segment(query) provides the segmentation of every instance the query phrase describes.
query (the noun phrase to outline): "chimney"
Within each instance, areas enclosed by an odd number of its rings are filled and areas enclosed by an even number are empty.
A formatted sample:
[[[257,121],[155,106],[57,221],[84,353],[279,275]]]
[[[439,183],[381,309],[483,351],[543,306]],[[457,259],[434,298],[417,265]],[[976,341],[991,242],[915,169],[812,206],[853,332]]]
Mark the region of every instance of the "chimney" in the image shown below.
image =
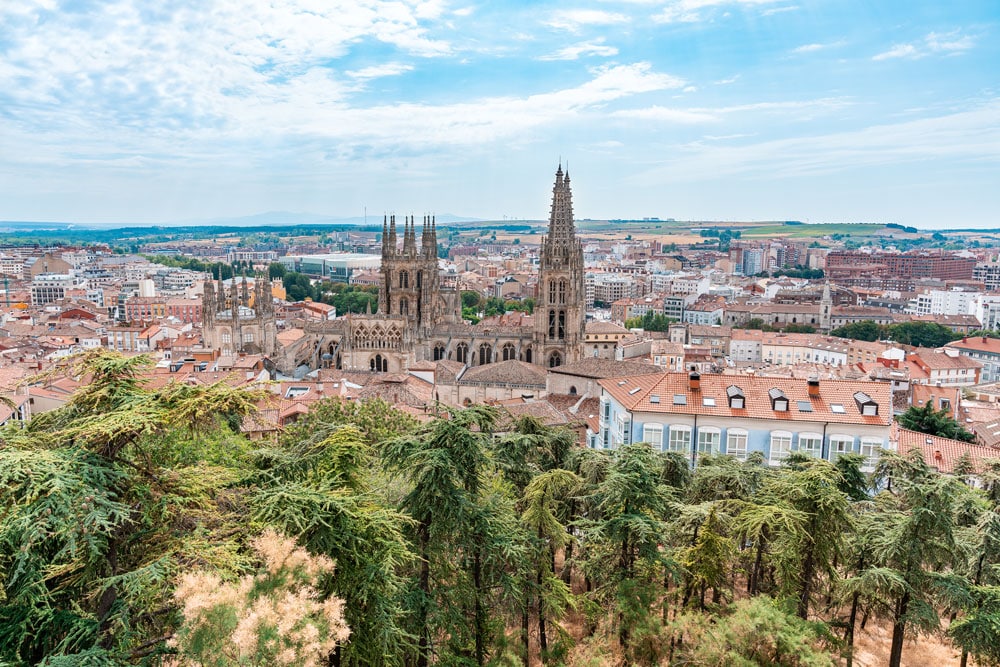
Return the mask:
[[[982,343],[985,344],[988,342],[988,338],[987,336],[983,336],[982,339]]]
[[[941,450],[937,449],[934,452],[934,461],[939,462],[943,461],[943,456]]]
[[[813,376],[808,379],[807,384],[808,395],[810,399],[819,398],[820,396],[819,383],[819,379],[817,376]]]
[[[689,376],[689,388],[691,392],[700,392],[700,374],[696,370],[692,370]]]

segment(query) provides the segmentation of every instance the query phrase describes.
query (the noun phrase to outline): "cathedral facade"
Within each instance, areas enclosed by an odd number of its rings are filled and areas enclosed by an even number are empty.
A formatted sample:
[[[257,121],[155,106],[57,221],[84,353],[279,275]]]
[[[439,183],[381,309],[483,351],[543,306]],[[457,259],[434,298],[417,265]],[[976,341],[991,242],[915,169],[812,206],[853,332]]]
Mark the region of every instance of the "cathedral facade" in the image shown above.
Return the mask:
[[[250,331],[250,342],[235,332],[269,317],[265,309],[246,307],[235,315],[222,307],[230,301],[206,289],[205,340],[212,349],[269,353],[284,374],[323,367],[355,371],[400,373],[419,363],[447,360],[470,366],[517,361],[553,368],[583,358],[585,318],[585,295],[582,245],[576,237],[569,176],[560,166],[556,173],[547,234],[543,237],[539,259],[539,288],[534,315],[520,326],[481,323],[473,325],[461,318],[461,290],[455,279],[442,277],[437,256],[436,219],[424,216],[418,242],[415,218],[404,216],[401,235],[395,216],[387,217],[383,223],[381,275],[377,313],[349,314],[334,320],[306,323],[301,337],[280,344],[272,351],[260,343],[256,330]],[[208,316],[210,302],[215,310]],[[275,321],[271,307],[270,325]],[[225,340],[234,346],[226,349]]]

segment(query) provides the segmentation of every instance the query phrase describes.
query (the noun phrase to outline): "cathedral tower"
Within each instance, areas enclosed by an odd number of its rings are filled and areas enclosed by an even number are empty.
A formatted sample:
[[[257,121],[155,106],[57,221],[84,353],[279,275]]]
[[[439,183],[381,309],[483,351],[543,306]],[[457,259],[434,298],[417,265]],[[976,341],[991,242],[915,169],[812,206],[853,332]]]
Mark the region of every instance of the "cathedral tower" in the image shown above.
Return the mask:
[[[412,334],[425,335],[439,319],[437,296],[440,290],[437,255],[436,224],[432,216],[424,216],[422,223],[422,233],[419,247],[416,238],[415,216],[404,217],[403,248],[397,246],[396,223],[394,214],[383,225],[381,276],[382,278],[379,295],[379,316],[401,316],[407,320],[407,328]]]
[[[560,165],[556,173],[548,231],[541,243],[538,291],[534,315],[533,350],[535,363],[550,367],[581,360],[585,334],[585,301],[584,268],[582,246],[575,233],[569,172],[564,173]]]

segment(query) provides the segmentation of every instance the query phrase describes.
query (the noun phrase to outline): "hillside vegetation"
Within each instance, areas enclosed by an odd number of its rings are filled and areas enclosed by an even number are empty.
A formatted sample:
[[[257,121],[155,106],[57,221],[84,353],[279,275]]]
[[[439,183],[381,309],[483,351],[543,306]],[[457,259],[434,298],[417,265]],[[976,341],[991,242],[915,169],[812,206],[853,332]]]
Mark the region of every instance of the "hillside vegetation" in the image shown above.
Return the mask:
[[[379,401],[356,403],[327,400],[284,432],[279,442],[249,442],[239,432],[260,397],[225,385],[147,387],[141,379],[147,360],[99,351],[84,357],[75,371],[92,379],[66,406],[0,433],[0,665],[539,665],[817,665],[850,664],[860,627],[885,624],[888,664],[899,665],[912,637],[933,632],[984,665],[1000,662],[1000,465],[984,474],[985,489],[973,489],[963,477],[939,475],[918,457],[885,454],[873,479],[861,474],[859,456],[845,455],[834,463],[792,456],[777,470],[758,459],[703,458],[692,471],[686,459],[634,443],[611,453],[581,449],[575,434],[482,405],[439,415],[422,424]]]

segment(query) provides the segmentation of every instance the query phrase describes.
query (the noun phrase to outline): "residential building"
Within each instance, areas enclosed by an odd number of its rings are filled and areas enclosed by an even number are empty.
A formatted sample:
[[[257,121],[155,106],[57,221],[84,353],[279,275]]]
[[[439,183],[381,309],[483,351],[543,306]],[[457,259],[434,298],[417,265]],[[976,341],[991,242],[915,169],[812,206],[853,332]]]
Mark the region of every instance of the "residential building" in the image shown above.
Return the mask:
[[[778,465],[793,452],[833,461],[846,452],[859,452],[865,457],[865,470],[873,470],[881,449],[889,448],[892,414],[889,384],[874,382],[806,380],[690,373],[663,373],[602,380],[598,432],[590,435],[589,446],[611,450],[633,442],[645,442],[657,450],[682,454],[694,465],[700,456],[726,454],[744,461],[751,452],[759,452],[770,465]]]
[[[979,362],[982,366],[979,379],[979,383],[992,383],[1000,381],[1000,339],[991,338],[985,337],[966,337],[959,341],[955,341],[946,345],[946,348],[957,350],[961,355]]]

